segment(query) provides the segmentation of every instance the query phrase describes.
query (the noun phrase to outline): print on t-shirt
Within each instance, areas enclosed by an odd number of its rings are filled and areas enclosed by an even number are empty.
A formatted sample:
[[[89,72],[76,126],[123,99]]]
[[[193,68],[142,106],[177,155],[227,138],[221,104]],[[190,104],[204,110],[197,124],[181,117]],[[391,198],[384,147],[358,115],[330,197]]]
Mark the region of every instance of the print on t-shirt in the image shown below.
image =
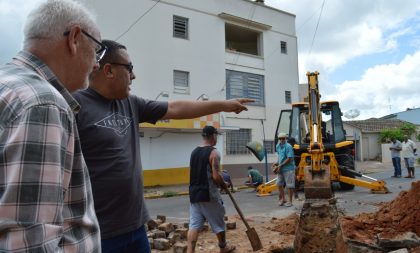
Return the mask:
[[[112,129],[119,135],[126,135],[127,133],[127,129],[130,125],[132,121],[132,119],[123,115],[121,115],[117,113],[114,113],[110,115],[99,121],[94,124],[100,127],[103,127]]]

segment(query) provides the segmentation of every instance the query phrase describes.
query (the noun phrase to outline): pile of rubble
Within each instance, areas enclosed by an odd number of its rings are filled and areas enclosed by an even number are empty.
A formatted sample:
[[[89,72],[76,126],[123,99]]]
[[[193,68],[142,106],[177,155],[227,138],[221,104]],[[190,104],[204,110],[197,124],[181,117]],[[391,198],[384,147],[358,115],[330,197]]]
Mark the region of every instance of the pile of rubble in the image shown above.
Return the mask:
[[[150,220],[147,224],[147,234],[151,248],[160,251],[166,251],[172,249],[171,253],[172,252],[177,253],[185,253],[187,250],[187,245],[188,221],[182,224],[178,224],[166,222],[166,216],[161,215],[157,215],[157,218]],[[227,230],[236,229],[236,221],[228,221],[228,217],[225,217]],[[206,223],[202,229],[202,232],[208,231],[210,226]]]
[[[351,217],[342,217],[340,221],[342,233],[345,241],[349,244],[353,244],[376,250],[380,252],[403,248],[410,249],[414,252],[420,252],[420,181],[413,182],[409,191],[402,191],[393,201],[389,202],[381,203],[377,212],[371,213],[364,213]]]

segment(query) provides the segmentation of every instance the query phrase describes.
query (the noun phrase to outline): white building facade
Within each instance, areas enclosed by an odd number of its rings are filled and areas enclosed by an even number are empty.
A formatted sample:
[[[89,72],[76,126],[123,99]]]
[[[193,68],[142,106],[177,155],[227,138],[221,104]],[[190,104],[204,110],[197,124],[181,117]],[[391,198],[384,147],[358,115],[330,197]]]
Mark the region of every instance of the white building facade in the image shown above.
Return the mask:
[[[200,129],[207,124],[213,124],[225,133],[219,137],[218,149],[221,153],[223,166],[235,177],[245,177],[247,165],[255,165],[264,172],[264,164],[259,162],[244,146],[250,141],[263,141],[265,133],[270,163],[278,157],[272,153],[276,125],[281,110],[290,108],[290,103],[298,101],[298,70],[297,41],[295,29],[295,15],[253,1],[243,0],[148,0],[134,1],[88,0],[87,4],[96,12],[103,39],[113,39],[127,46],[133,64],[136,77],[131,87],[132,93],[144,98],[162,100],[192,99],[215,100],[243,97],[253,98],[257,101],[249,106],[249,111],[239,114],[223,113],[188,121],[174,121],[160,122],[156,126],[142,125],[140,129],[141,135],[141,152],[143,168],[145,172],[145,185],[159,185],[184,183],[188,182],[188,171],[190,152],[201,142]]]

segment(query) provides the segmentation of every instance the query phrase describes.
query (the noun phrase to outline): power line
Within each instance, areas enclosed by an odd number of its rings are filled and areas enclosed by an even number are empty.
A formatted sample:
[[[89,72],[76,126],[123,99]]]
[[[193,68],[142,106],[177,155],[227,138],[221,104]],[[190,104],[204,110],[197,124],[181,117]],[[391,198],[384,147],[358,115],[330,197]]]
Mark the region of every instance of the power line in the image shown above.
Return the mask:
[[[308,18],[298,27],[296,32],[298,33],[302,27],[312,19],[315,15],[323,6],[323,3],[317,10],[312,13],[312,15]]]
[[[130,31],[133,26],[135,25],[148,13],[161,1],[159,0],[156,3],[144,13],[131,24],[126,31],[125,31],[115,39],[117,41],[123,36]]]
[[[321,10],[317,23],[315,31],[313,37],[309,53],[308,58],[311,54],[312,48],[314,43],[317,32],[319,25],[321,17],[323,12],[324,6],[326,0],[324,0],[322,5]]]

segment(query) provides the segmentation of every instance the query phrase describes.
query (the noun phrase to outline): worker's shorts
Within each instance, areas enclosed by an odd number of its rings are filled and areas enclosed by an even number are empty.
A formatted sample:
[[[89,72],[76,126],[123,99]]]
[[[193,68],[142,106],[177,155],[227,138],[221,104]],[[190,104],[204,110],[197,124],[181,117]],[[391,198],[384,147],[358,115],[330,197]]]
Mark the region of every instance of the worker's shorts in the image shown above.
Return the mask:
[[[189,229],[199,230],[201,229],[206,219],[210,225],[212,229],[213,233],[219,233],[225,231],[225,221],[224,223],[225,209],[222,200],[210,200],[209,202],[205,202],[191,203],[190,206],[190,219]]]
[[[414,163],[415,159],[413,158],[404,158],[406,168],[409,168],[414,167]]]
[[[276,181],[277,186],[282,186],[286,185],[287,188],[295,188],[295,171],[293,170],[289,170],[287,171],[278,173],[277,176],[277,183]]]

